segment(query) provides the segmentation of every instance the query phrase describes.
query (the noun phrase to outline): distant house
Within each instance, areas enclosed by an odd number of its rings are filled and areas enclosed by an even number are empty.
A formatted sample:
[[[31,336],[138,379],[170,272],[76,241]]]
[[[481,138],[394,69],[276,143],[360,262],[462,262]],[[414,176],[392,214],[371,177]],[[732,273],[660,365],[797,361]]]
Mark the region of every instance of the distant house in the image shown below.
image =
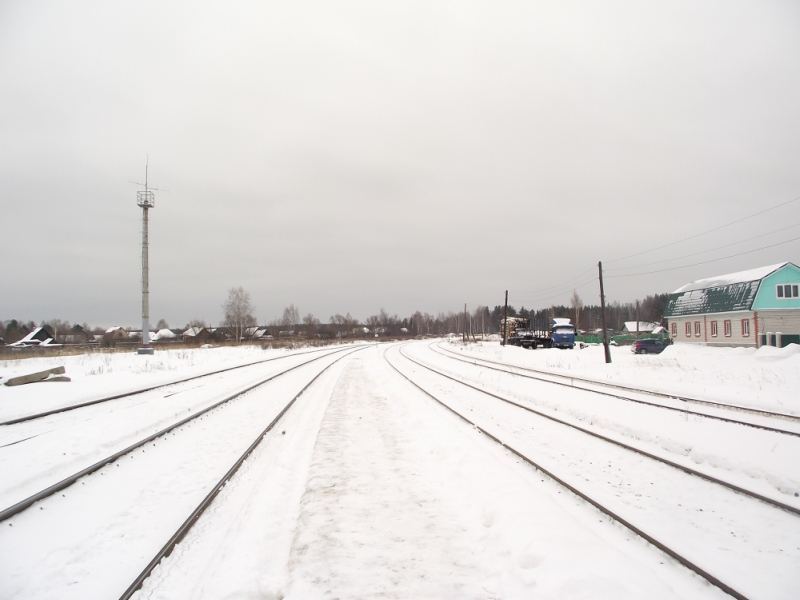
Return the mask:
[[[800,268],[789,261],[777,264],[691,282],[670,294],[664,316],[668,320],[670,337],[675,341],[720,346],[752,346],[773,345],[782,347],[792,343],[800,343]]]
[[[104,333],[102,339],[104,345],[114,346],[119,341],[126,341],[130,339],[129,333],[125,329],[124,327],[119,326],[115,326],[107,329]]]
[[[269,330],[266,326],[254,328],[256,329],[252,334],[251,339],[254,341],[263,341],[270,340],[274,339]]]
[[[208,342],[211,336],[211,331],[204,327],[195,326],[189,328],[182,333],[183,342],[189,344],[204,344]]]
[[[218,327],[209,329],[211,339],[216,342],[222,342],[231,340],[235,339],[235,335],[233,329],[228,327]]]
[[[645,333],[649,334],[653,332],[659,325],[657,323],[647,322],[638,322],[638,328],[636,320],[631,322],[624,322],[623,333]]]
[[[172,342],[177,341],[178,337],[176,333],[171,330],[167,328],[162,328],[155,333],[151,335],[151,341],[166,342]]]
[[[54,345],[52,335],[43,327],[37,327],[21,339],[8,345],[12,347],[27,347],[49,345]]]
[[[92,335],[86,332],[81,325],[74,325],[68,332],[61,337],[62,341],[67,344],[84,344],[92,340]]]

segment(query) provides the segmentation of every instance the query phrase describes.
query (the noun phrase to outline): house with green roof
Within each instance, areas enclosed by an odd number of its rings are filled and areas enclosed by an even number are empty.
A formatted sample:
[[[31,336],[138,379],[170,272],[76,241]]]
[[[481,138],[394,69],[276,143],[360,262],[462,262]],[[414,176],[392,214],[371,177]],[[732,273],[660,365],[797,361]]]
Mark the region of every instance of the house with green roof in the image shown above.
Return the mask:
[[[790,261],[778,264],[694,281],[671,293],[663,316],[667,319],[670,336],[673,341],[718,346],[746,346],[759,347],[765,345],[783,347],[791,343],[800,344],[800,268]]]

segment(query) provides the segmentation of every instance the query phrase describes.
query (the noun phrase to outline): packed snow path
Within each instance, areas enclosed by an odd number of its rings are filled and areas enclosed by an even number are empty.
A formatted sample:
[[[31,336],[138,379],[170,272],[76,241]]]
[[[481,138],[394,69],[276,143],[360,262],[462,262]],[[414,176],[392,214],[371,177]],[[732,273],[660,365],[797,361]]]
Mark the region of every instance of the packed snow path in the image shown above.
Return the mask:
[[[464,423],[401,378],[386,362],[385,351],[394,362],[401,360],[396,347],[372,346],[334,365],[315,382],[260,445],[175,550],[154,572],[136,598],[326,598],[330,597],[527,598],[721,598],[725,595]],[[15,559],[0,561],[0,597],[38,598],[109,598],[122,592],[146,559],[134,546],[142,537],[167,538],[162,513],[143,514],[136,503],[129,509],[135,518],[114,530],[83,531],[80,498],[95,500],[90,495],[70,493],[70,498],[41,502],[43,512],[62,513],[41,532],[27,537],[0,526],[0,555]],[[774,592],[799,589],[796,568],[776,582],[764,581],[762,598],[785,597]],[[183,503],[181,498],[152,485],[143,497],[155,507]],[[107,482],[101,497],[108,506],[124,500],[125,493]],[[218,428],[207,423],[206,438],[238,427],[217,414]],[[28,526],[40,515],[39,505],[20,515],[13,527]],[[500,425],[518,418],[499,411],[488,416]],[[55,539],[59,549],[41,554],[42,541]],[[62,548],[70,543],[75,550],[67,557]],[[505,382],[494,382],[496,391],[504,391]],[[183,462],[183,470],[191,472],[196,466]],[[119,414],[106,417],[118,425]],[[208,448],[223,453],[220,443]],[[23,578],[27,586],[11,586]]]
[[[286,437],[275,441],[282,448],[279,456],[268,445],[255,451],[248,469],[227,486],[221,503],[144,584],[141,598],[319,598],[342,597],[429,598],[642,597],[721,597],[725,596],[575,498],[565,501],[567,493],[449,414],[399,377],[383,359],[384,346],[354,354],[314,389],[286,424]]]

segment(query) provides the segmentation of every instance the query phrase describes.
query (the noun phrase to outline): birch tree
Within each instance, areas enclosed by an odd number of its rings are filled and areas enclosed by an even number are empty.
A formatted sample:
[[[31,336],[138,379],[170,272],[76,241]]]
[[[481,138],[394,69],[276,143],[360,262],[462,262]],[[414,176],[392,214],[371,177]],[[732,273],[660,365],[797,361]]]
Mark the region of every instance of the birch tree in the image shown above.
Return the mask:
[[[252,304],[249,292],[248,294],[240,285],[238,288],[231,288],[228,293],[228,297],[222,306],[224,313],[224,325],[232,329],[238,343],[241,341],[245,329],[256,324],[256,320],[252,313],[255,312],[255,308]]]

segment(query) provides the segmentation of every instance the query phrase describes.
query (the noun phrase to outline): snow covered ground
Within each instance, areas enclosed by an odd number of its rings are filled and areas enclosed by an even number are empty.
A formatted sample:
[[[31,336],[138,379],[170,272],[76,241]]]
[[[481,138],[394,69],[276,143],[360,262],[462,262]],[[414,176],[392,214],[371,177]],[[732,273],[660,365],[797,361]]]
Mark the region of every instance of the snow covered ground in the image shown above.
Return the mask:
[[[462,387],[406,360],[401,353],[486,390],[604,433],[791,504],[800,490],[799,438],[678,415],[654,415],[653,409],[483,369],[446,358],[426,341],[403,345],[367,345],[334,363],[343,353],[317,360],[210,412],[200,420],[105,468],[0,524],[0,598],[117,598],[248,443],[313,376],[329,366],[250,456],[190,532],[144,583],[136,598],[725,598],[725,594],[476,430],[402,378],[393,367],[565,479],[606,502],[668,544],[693,554],[697,562],[752,599],[800,597],[800,518],[665,467],[602,446],[597,440]],[[0,387],[0,420],[267,358],[284,358],[134,397],[0,428],[0,508],[186,413],[313,357],[244,347],[157,352],[153,357],[115,354],[0,362],[0,376],[7,377],[64,363],[73,382]],[[748,405],[800,416],[800,354],[794,349],[735,350],[672,346],[659,356],[639,356],[615,347],[611,366],[603,363],[602,348],[568,351],[502,348],[496,343],[461,345],[435,342],[459,354]]]
[[[605,364],[602,345],[592,345],[578,351],[530,351],[512,346],[503,347],[494,341],[468,345],[464,352],[510,364],[551,370],[555,372],[634,386],[640,388],[711,400],[716,400],[800,416],[800,396],[797,392],[800,381],[800,346],[793,344],[781,349],[772,347],[750,348],[720,348],[678,343],[668,347],[659,355],[639,355],[631,353],[630,346],[610,346],[612,364]]]

